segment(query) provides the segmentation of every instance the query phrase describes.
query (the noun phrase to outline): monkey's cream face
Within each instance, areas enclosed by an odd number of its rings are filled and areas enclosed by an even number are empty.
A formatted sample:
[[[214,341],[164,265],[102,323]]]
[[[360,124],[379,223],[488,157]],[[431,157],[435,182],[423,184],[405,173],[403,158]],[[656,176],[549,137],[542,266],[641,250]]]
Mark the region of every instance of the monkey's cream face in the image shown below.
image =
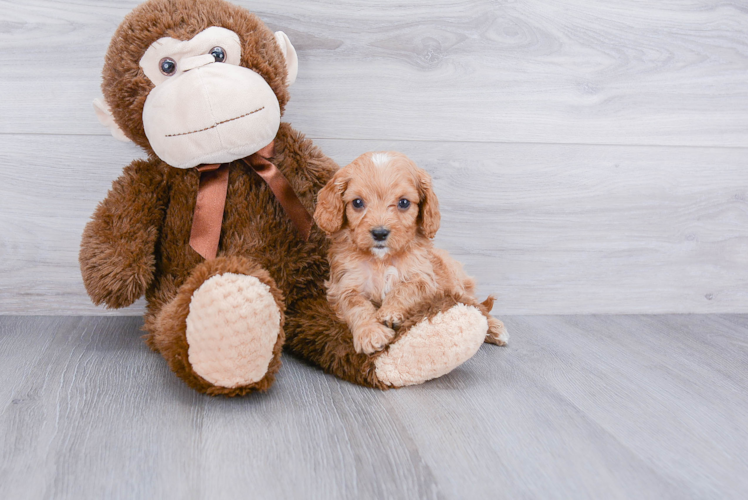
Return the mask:
[[[225,28],[210,27],[186,42],[170,38],[162,38],[151,45],[139,62],[142,70],[155,86],[146,99],[143,111],[144,131],[153,150],[167,164],[179,168],[190,168],[201,164],[224,163],[251,155],[270,143],[276,136],[280,122],[280,108],[278,100],[271,88],[259,74],[241,65],[241,44],[237,34]]]

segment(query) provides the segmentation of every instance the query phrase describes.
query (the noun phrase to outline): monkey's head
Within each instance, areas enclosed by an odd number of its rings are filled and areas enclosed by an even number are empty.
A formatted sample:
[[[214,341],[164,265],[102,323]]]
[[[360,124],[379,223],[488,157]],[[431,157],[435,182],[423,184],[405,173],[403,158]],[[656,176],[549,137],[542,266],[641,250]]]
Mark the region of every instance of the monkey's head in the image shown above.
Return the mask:
[[[131,140],[173,167],[190,168],[200,164],[229,162],[250,155],[270,143],[277,133],[282,113],[289,97],[287,88],[296,79],[297,65],[296,52],[284,32],[272,33],[256,16],[223,0],[148,0],[130,13],[116,31],[106,55],[102,86],[105,102],[95,103],[100,120],[112,129],[113,135],[124,140]]]

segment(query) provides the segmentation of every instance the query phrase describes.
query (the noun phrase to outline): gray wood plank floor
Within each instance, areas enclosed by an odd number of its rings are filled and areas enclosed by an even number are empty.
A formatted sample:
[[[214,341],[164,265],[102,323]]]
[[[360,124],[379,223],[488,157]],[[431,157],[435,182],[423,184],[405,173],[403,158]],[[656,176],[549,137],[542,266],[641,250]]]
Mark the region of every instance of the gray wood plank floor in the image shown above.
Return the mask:
[[[748,315],[670,315],[666,316],[513,316],[504,318],[513,336],[510,348],[484,346],[474,358],[450,375],[422,386],[382,393],[345,383],[287,356],[275,386],[267,393],[239,399],[210,398],[193,393],[170,373],[162,360],[139,340],[141,319],[132,317],[0,317],[0,498],[405,498],[746,498],[748,494]]]

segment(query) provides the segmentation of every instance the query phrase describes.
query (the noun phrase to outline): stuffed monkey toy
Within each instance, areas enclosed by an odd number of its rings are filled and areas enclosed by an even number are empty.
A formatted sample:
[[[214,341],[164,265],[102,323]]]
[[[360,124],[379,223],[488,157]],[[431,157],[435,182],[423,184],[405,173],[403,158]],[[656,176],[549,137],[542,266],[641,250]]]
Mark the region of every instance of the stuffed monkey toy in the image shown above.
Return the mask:
[[[327,238],[312,222],[317,194],[337,170],[337,165],[288,124],[280,122],[298,66],[296,52],[284,32],[272,33],[254,14],[222,0],[149,0],[132,11],[117,29],[106,55],[102,86],[104,101],[96,102],[97,114],[117,138],[134,141],[148,156],[132,162],[118,178],[84,230],[79,258],[84,284],[93,302],[112,308],[126,307],[145,294],[147,305],[144,326],[147,344],[163,356],[173,372],[195,390],[213,395],[235,396],[269,388],[280,366],[282,348],[347,381],[381,389],[417,384],[447,373],[471,357],[485,340],[487,325],[484,315],[475,307],[447,298],[433,303],[400,328],[394,341],[380,352],[369,355],[354,351],[351,333],[328,305],[324,283],[329,271]]]

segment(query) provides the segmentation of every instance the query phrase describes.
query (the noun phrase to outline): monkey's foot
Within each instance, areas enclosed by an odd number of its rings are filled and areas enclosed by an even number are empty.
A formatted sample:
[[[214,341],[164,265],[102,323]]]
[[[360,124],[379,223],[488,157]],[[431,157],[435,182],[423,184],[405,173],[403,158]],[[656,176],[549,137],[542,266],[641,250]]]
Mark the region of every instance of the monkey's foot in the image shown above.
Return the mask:
[[[208,278],[192,295],[186,320],[186,339],[189,346],[188,353],[189,363],[196,374],[215,386],[218,390],[207,392],[224,393],[218,388],[233,389],[257,383],[266,376],[281,330],[281,313],[268,285],[264,284],[257,277],[231,273],[225,273]]]
[[[461,304],[457,304],[449,309],[439,313],[429,319],[425,319],[412,327],[375,360],[377,378],[388,386],[397,387],[418,384],[447,374],[473,356],[484,342],[488,329],[488,320],[478,308]]]

